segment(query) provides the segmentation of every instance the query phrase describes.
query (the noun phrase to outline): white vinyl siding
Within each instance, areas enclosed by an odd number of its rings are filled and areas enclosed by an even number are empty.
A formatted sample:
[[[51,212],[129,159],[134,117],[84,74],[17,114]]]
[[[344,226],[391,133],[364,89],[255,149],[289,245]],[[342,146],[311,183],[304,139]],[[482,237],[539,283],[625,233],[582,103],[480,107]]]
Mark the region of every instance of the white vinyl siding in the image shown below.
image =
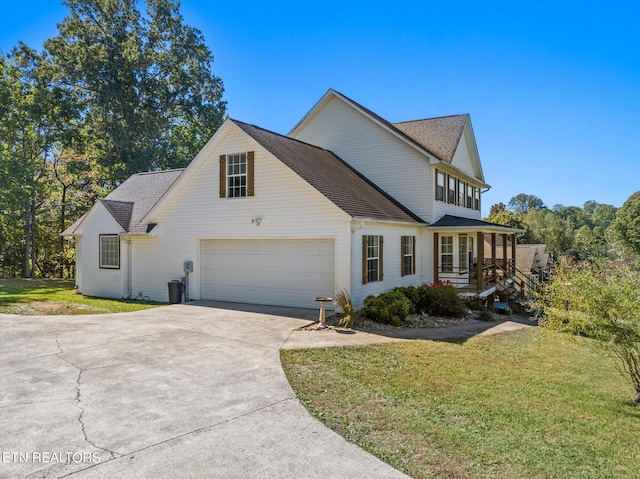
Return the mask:
[[[381,126],[368,119],[355,109],[334,96],[328,103],[296,131],[291,134],[297,139],[331,150],[391,196],[427,222],[431,220],[430,216],[434,185],[432,178],[432,168],[426,156]]]
[[[335,246],[334,284],[349,290],[351,269],[349,258],[351,249],[350,217],[233,125],[229,123],[200,154],[201,160],[185,182],[172,192],[171,201],[149,220],[157,224],[157,237],[132,237],[134,264],[132,280],[134,294],[141,292],[153,299],[167,301],[167,282],[184,276],[182,262],[189,260],[194,262],[194,271],[190,276],[190,299],[201,299],[201,280],[205,280],[200,263],[201,240],[265,240],[286,241],[290,239],[330,239]],[[256,196],[240,200],[228,200],[219,196],[219,157],[224,153],[254,151],[254,176]],[[251,220],[261,218],[260,226]]]
[[[123,279],[123,270],[126,265],[126,255],[121,243],[120,260],[120,269],[100,267],[100,239],[101,235],[113,235],[116,239],[123,229],[113,218],[101,203],[97,203],[91,211],[79,233],[83,235],[81,239],[81,248],[76,250],[77,278],[81,292],[86,295],[113,298],[122,298],[125,294]]]

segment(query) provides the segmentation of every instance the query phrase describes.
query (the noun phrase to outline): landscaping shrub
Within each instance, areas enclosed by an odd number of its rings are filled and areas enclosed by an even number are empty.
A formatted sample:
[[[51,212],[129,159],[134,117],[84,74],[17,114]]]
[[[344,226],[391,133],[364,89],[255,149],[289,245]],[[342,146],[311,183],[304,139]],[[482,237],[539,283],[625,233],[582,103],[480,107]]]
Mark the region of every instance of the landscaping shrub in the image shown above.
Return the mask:
[[[402,292],[399,288],[395,289],[381,294],[375,297],[371,295],[365,298],[363,307],[361,313],[364,317],[372,321],[387,324],[391,324],[399,327],[410,313],[412,306],[411,302]]]
[[[482,311],[486,309],[486,298],[477,295],[473,296],[465,297],[464,301],[467,308],[473,311]]]
[[[433,316],[439,316],[457,318],[466,316],[467,310],[463,299],[460,297],[456,288],[448,282],[437,281],[430,286],[433,296],[433,303],[431,308],[429,314]]]
[[[487,309],[482,309],[477,317],[478,320],[485,321],[494,321],[494,317],[492,313]]]
[[[428,313],[432,306],[433,302],[433,296],[432,289],[427,285],[423,285],[418,287],[414,286],[402,287],[395,288],[404,294],[411,303],[411,314],[427,312]]]

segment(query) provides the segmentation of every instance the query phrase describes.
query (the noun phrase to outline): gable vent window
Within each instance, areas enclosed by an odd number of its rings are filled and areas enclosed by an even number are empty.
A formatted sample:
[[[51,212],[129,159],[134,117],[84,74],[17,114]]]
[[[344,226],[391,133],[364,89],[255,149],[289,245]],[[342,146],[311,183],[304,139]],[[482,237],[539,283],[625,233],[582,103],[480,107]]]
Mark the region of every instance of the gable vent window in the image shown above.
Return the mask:
[[[99,235],[99,264],[100,268],[116,269],[120,269],[120,260],[119,235]]]
[[[363,236],[363,248],[362,281],[364,285],[371,282],[383,281],[383,237],[375,235],[373,236]]]
[[[254,196],[254,151],[245,153],[229,154],[220,156],[220,198],[241,198]]]

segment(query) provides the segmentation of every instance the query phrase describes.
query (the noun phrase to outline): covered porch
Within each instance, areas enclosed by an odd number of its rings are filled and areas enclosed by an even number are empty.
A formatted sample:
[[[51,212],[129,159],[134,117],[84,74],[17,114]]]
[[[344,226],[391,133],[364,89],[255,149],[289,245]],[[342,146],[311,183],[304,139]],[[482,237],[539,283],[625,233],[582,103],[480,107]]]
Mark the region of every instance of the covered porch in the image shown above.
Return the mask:
[[[434,232],[434,249],[433,253],[434,281],[449,282],[460,290],[461,294],[487,296],[494,294],[499,286],[504,286],[513,281],[516,275],[517,236],[522,230],[478,220],[446,215],[430,227]]]

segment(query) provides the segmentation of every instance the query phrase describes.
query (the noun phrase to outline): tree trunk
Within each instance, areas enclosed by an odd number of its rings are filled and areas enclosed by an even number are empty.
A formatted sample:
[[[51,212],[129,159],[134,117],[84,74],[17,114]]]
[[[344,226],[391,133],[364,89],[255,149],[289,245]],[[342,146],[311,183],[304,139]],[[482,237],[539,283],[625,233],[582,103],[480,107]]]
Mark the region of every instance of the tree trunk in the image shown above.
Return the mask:
[[[23,278],[30,278],[32,274],[31,269],[31,265],[30,261],[31,257],[31,204],[30,200],[26,200],[25,203],[24,229],[25,245],[24,253],[23,274]]]
[[[66,212],[66,203],[67,185],[62,184],[61,212],[60,213],[60,233],[65,230]],[[65,240],[63,236],[59,236],[59,277],[64,279],[64,244]]]

